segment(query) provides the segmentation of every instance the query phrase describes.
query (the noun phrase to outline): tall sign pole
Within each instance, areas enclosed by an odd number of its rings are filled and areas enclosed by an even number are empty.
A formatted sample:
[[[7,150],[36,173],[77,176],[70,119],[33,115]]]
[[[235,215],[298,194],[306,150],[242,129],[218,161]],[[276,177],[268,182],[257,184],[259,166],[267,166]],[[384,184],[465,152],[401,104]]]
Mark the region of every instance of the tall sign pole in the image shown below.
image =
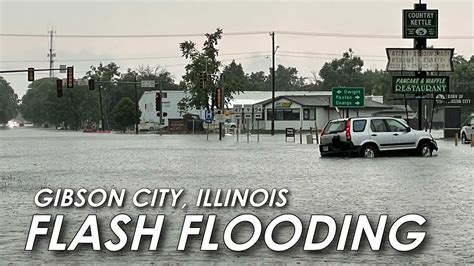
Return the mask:
[[[419,93],[414,95],[416,96],[414,97],[418,97],[418,130],[422,130],[423,113],[422,102],[423,93]],[[427,44],[426,37],[417,37],[415,38],[414,39],[414,48],[419,50],[426,49]],[[426,11],[426,4],[422,4],[420,0],[420,3],[416,4],[414,4],[414,10],[417,11]],[[427,73],[426,71],[419,71],[415,73],[415,76],[419,78],[425,78]]]

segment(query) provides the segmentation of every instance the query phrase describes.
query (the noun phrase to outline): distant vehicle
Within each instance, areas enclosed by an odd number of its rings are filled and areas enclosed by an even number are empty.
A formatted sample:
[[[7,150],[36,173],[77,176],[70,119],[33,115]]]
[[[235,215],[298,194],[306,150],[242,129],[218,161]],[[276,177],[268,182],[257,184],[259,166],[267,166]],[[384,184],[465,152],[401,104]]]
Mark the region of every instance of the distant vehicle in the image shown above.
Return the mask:
[[[328,121],[321,134],[319,147],[321,156],[324,157],[331,155],[344,154],[357,154],[362,157],[371,158],[379,156],[382,152],[399,151],[407,151],[416,152],[419,156],[428,157],[432,156],[433,150],[438,150],[437,143],[429,132],[415,130],[408,126],[404,120],[390,117],[358,117],[354,118],[347,118]]]
[[[461,130],[461,137],[462,143],[468,143],[474,140],[471,139],[471,135],[474,134],[474,113],[472,113],[463,125],[462,129]]]
[[[235,129],[237,126],[235,122],[234,121],[233,123],[231,119],[226,119],[224,122],[224,126],[228,128]]]
[[[159,129],[159,123],[155,122],[144,122],[139,124],[139,131],[154,131]]]

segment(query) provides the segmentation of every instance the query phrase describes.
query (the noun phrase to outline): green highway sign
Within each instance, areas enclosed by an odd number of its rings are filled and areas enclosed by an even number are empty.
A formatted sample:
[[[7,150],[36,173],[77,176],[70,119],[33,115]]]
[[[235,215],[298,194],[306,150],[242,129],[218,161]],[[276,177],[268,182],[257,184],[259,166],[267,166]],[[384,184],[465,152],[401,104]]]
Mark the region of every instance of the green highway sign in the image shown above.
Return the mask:
[[[410,93],[445,93],[449,92],[449,77],[445,76],[440,76],[418,77],[409,77],[393,76],[393,94]]]
[[[422,11],[410,10],[403,10],[403,38],[429,38],[438,39],[438,10],[426,10]]]
[[[361,108],[365,107],[365,97],[364,99],[365,92],[365,88],[361,87],[333,87],[332,90],[332,101],[331,103],[333,107],[352,108]]]

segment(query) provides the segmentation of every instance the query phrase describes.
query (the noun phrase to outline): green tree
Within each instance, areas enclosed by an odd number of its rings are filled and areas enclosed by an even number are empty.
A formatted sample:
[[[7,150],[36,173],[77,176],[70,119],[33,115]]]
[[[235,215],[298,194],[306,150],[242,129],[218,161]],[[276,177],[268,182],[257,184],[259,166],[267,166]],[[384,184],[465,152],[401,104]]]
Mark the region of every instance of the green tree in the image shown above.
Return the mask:
[[[343,53],[342,59],[335,59],[328,63],[325,63],[319,72],[319,76],[321,77],[322,81],[321,85],[327,90],[329,90],[333,87],[342,86],[363,86],[362,75],[363,60],[359,57],[353,55],[352,49],[347,50],[349,51]]]
[[[189,108],[196,108],[200,109],[205,108],[209,108],[209,98],[217,85],[218,81],[216,77],[219,71],[220,63],[217,58],[218,56],[218,50],[216,47],[219,41],[222,37],[222,29],[218,29],[213,33],[209,33],[205,34],[206,40],[201,51],[200,52],[193,41],[186,41],[180,44],[180,48],[182,52],[182,56],[192,61],[185,68],[185,75],[183,75],[184,88],[187,94],[180,103],[182,107],[181,111],[185,112]],[[203,72],[208,76],[207,81],[203,89],[200,85],[200,80]],[[233,88],[225,89],[225,96],[228,97],[234,94]]]
[[[75,83],[74,88],[69,88],[63,87],[63,97],[57,97],[56,88],[56,78],[44,78],[35,81],[30,84],[30,88],[23,97],[20,109],[24,118],[36,124],[53,124],[57,126],[61,125],[76,130],[84,126],[87,121],[99,121],[99,116],[98,91],[89,91],[88,86],[80,86]]]
[[[248,82],[247,81],[248,86],[248,90],[259,91],[264,91],[271,90],[271,81],[269,76],[264,73],[264,71],[258,71],[260,72],[255,72],[249,73],[251,74],[247,76]]]
[[[275,90],[300,90],[304,84],[304,78],[302,77],[298,77],[298,72],[296,68],[292,67],[286,67],[282,65],[278,65],[278,66],[275,71]]]
[[[125,132],[126,128],[131,126],[137,122],[136,119],[135,105],[133,101],[128,97],[123,97],[117,104],[114,108],[113,111],[113,118],[117,125],[119,129]]]
[[[18,96],[14,92],[13,88],[10,85],[4,78],[0,76],[0,123],[6,123],[17,115],[18,107]]]
[[[222,73],[224,77],[224,83],[225,91],[228,90],[232,91],[235,93],[239,92],[243,92],[246,88],[247,84],[247,78],[245,73],[241,64],[236,64],[234,59],[230,64],[225,66],[222,72]],[[232,95],[227,95],[229,99],[230,97],[231,99]]]

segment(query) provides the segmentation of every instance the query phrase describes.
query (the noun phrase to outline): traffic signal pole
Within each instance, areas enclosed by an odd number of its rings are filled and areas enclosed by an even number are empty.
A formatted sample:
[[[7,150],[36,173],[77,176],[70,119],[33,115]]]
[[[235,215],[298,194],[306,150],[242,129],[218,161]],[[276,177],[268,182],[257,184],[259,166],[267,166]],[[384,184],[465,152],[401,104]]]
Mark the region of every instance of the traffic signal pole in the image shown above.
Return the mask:
[[[159,91],[160,95],[160,119],[159,124],[160,122],[159,129],[159,135],[162,136],[162,129],[163,113],[163,101],[162,86],[162,82],[160,82],[160,93]]]
[[[102,86],[99,80],[99,95],[100,109],[101,115],[102,127],[102,131],[104,131],[105,127],[104,115],[103,110],[103,105],[102,94],[101,89],[102,91]]]
[[[135,126],[135,132],[138,136],[139,131],[138,127],[139,123],[138,104],[137,85],[137,76],[135,73],[134,78],[134,85],[135,103],[135,117],[136,121]]]

